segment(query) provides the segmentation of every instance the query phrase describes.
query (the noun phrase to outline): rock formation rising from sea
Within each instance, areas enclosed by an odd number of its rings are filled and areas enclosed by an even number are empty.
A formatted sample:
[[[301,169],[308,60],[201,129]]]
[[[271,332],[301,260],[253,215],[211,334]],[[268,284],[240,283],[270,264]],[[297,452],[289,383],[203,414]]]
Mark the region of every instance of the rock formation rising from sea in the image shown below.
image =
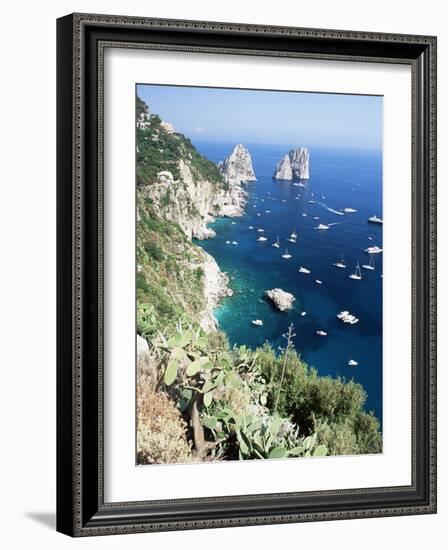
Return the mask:
[[[220,162],[218,166],[225,180],[231,185],[238,185],[242,183],[246,183],[257,179],[254,172],[251,156],[247,148],[242,144],[237,144],[230,155],[222,162]]]
[[[272,179],[281,180],[292,180],[309,179],[309,149],[302,147],[294,148],[278,162]]]

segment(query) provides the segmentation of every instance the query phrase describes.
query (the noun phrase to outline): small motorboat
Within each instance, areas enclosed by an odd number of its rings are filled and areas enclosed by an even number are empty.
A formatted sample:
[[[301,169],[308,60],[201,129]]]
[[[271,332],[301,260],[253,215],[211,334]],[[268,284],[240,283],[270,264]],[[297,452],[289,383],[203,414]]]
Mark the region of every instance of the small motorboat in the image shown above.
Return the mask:
[[[236,225],[236,222],[232,221],[231,223],[232,225]]]
[[[314,200],[309,200],[308,203],[311,204],[316,204],[316,201]]]
[[[259,319],[256,319],[251,321],[253,325],[258,326],[263,326],[263,321]]]
[[[238,242],[236,241],[232,241],[232,245],[238,245]]]
[[[317,333],[316,334],[320,336],[327,336],[327,333],[325,331],[319,330],[315,332]]]
[[[368,218],[368,220],[369,223],[379,224],[383,224],[383,220],[377,216],[375,215]]]
[[[315,220],[319,220],[319,216],[315,216],[311,219]]]
[[[262,242],[268,241],[267,240],[267,238],[263,236],[259,236],[261,237],[258,237],[257,241]]]
[[[303,317],[307,315],[307,312],[306,311],[302,311],[300,315]]]
[[[249,226],[249,229],[252,230],[255,228],[253,226]]]
[[[299,272],[305,274],[310,274],[311,272],[310,270],[304,267],[299,267]]]
[[[380,247],[376,246],[372,246],[365,249],[364,251],[370,254],[377,254],[382,252],[382,250]]]
[[[321,280],[316,279],[315,282],[315,283],[320,285],[323,284]]]
[[[342,212],[347,213],[356,213],[357,211],[358,210],[349,207],[348,208],[344,208],[343,207]]]
[[[331,227],[328,225],[320,223],[317,227],[316,225],[316,229],[321,230],[327,230]]]
[[[256,230],[258,231],[256,232],[263,233],[264,233],[264,229],[260,228]]]
[[[358,366],[358,362],[352,359],[351,358],[348,362],[348,366]]]
[[[227,245],[230,245],[231,243],[232,242],[228,240],[224,243]]]

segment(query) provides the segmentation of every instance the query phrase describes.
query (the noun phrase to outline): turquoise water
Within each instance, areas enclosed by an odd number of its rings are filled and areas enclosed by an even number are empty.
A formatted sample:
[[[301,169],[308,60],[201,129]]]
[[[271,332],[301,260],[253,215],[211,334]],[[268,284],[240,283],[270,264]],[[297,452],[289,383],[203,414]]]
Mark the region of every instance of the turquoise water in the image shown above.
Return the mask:
[[[357,261],[361,264],[369,264],[369,257],[363,250],[369,246],[382,246],[382,226],[367,223],[367,218],[375,214],[382,217],[382,153],[310,148],[310,177],[304,189],[286,181],[273,181],[272,176],[276,162],[288,151],[287,147],[246,144],[252,156],[257,182],[248,184],[249,198],[244,216],[237,218],[221,218],[211,225],[216,232],[216,238],[196,242],[214,257],[222,270],[229,274],[234,295],[223,300],[215,313],[221,329],[226,333],[231,344],[244,344],[254,348],[268,341],[275,349],[285,344],[282,335],[293,321],[296,335],[294,345],[303,358],[323,375],[341,376],[361,383],[368,395],[367,406],[382,422],[382,254],[375,254],[375,271],[362,270],[363,279],[359,281],[349,279],[348,274],[353,272]],[[294,308],[287,312],[280,312],[264,299],[264,290],[279,287],[295,296]],[[195,143],[200,152],[215,163],[231,153],[231,144]],[[335,316],[342,310],[348,310],[361,320],[355,325],[344,324]],[[331,264],[340,258],[342,252],[348,268],[340,270]],[[355,208],[357,213],[339,215],[334,212],[346,207]],[[297,244],[285,241],[294,229],[298,235]],[[267,241],[258,243],[258,228],[263,228]],[[326,231],[315,229],[319,223],[334,224]],[[299,265],[312,271],[309,275],[298,273]],[[263,327],[252,326],[252,319],[262,319]],[[278,235],[280,240],[280,250],[272,247]],[[287,247],[292,259],[281,258]],[[358,366],[348,367],[349,359],[357,360]],[[317,330],[326,331],[328,336],[316,335]],[[239,245],[228,245],[225,241],[237,241]]]

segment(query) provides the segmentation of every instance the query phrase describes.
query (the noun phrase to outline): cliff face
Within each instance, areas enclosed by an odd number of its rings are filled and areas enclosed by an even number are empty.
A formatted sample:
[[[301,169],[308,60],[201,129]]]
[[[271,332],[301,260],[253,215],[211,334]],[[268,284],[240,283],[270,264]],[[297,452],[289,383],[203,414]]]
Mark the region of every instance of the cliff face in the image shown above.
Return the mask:
[[[272,179],[281,180],[290,180],[309,179],[309,149],[302,147],[297,147],[293,149],[278,162]]]
[[[158,215],[179,225],[187,237],[201,239],[212,237],[215,233],[206,226],[218,216],[239,216],[243,214],[247,195],[241,184],[243,178],[254,179],[250,156],[244,146],[237,146],[232,154],[226,161],[226,177],[212,162],[205,158],[195,149],[190,140],[181,134],[176,133],[173,127],[156,115],[151,115],[142,101],[141,112],[137,112],[137,181],[138,189],[153,205],[154,210]]]
[[[242,144],[238,144],[227,158],[219,164],[220,171],[227,182],[231,185],[238,185],[242,183],[246,183],[257,179],[254,172],[251,156],[247,148]]]
[[[220,270],[213,257],[191,242],[192,238],[204,239],[214,236],[214,232],[206,226],[217,216],[238,216],[243,214],[247,194],[239,182],[226,180],[216,165],[198,153],[188,138],[176,132],[172,125],[161,120],[158,115],[150,114],[147,106],[141,100],[137,101],[137,304],[152,304],[158,326],[171,326],[181,318],[197,322],[208,331],[216,330],[218,325],[212,313],[221,298],[232,293],[228,286],[228,276]]]

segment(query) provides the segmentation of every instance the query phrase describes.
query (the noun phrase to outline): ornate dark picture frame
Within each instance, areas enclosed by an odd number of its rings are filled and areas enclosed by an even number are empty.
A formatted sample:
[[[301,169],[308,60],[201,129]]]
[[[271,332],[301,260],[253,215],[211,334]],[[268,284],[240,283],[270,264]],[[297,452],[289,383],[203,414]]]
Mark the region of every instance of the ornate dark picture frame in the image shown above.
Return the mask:
[[[86,14],[72,14],[57,21],[57,139],[58,325],[57,417],[57,530],[72,536],[81,536],[308,521],[435,513],[436,509],[436,37],[173,20]],[[103,480],[103,286],[103,189],[102,172],[103,150],[102,86],[104,50],[107,46],[274,56],[406,64],[412,67],[412,125],[413,129],[412,180],[412,311],[412,482],[411,486],[304,493],[289,493],[157,501],[133,502],[108,503],[104,501]]]

